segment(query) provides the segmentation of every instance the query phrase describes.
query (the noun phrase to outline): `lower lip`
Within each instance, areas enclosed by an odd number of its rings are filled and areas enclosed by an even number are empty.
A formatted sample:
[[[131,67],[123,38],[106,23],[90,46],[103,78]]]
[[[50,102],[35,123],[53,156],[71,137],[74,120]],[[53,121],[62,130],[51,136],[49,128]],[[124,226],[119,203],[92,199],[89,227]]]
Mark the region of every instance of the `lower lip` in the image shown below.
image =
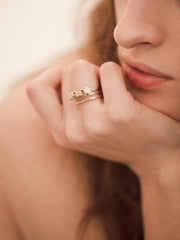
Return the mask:
[[[155,88],[161,85],[166,83],[167,82],[173,78],[169,78],[157,77],[153,75],[147,74],[138,70],[127,65],[126,65],[124,69],[125,74],[128,78],[131,83],[135,86],[139,88],[147,89],[154,88]]]

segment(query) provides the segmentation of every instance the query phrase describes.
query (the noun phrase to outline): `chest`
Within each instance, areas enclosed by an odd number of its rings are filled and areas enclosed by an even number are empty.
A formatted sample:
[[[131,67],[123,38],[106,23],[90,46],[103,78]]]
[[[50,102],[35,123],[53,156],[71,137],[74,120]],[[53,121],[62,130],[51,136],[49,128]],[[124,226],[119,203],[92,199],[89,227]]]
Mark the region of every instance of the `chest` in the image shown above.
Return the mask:
[[[1,183],[0,181],[0,233],[1,239],[21,240],[24,240],[21,235],[16,224],[12,211],[8,202],[8,200],[5,192]]]

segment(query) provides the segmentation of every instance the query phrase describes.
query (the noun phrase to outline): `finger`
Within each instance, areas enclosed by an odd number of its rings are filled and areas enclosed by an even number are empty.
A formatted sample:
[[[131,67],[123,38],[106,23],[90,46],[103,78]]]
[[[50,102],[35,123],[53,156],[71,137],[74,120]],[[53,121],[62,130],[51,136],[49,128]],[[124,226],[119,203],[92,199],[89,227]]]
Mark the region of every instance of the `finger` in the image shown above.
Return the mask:
[[[127,89],[127,88],[123,75],[121,67],[117,64],[113,62],[107,62],[103,64],[102,64],[100,68],[100,79],[103,92],[104,96],[104,103],[108,109],[109,109],[116,114],[116,112],[131,110],[132,109],[127,109],[127,106],[130,106],[134,100],[133,97]]]
[[[31,80],[31,82],[33,82],[42,83],[47,85],[53,88],[57,88],[60,84],[60,80],[62,69],[62,67],[56,64],[57,65],[54,65],[44,70],[36,77]]]
[[[99,68],[96,66],[84,60],[80,60],[75,62],[66,69],[63,73],[62,90],[63,88],[63,103],[64,107],[65,123],[67,131],[71,131],[70,135],[78,136],[80,141],[78,142],[86,142],[88,135],[89,124],[92,122],[92,118],[96,116],[99,111],[100,106],[103,99],[96,99],[85,102],[77,105],[74,100],[70,101],[68,97],[68,93],[74,90],[81,89],[88,85],[92,90],[96,90],[100,88],[99,81]]]
[[[79,68],[82,61],[78,60],[69,65],[64,70],[62,74],[62,80],[63,78],[62,85],[62,99],[64,110],[64,114],[66,133],[67,137],[71,143],[72,142],[77,143],[79,140],[79,142],[83,142],[83,137],[85,136],[86,132],[84,128],[82,117],[80,110],[74,101],[70,101],[68,96],[69,92],[75,89],[74,83],[79,81],[80,77],[82,80],[81,84],[81,89],[83,84],[84,87],[84,83],[86,86],[86,82],[83,83],[83,81],[86,81],[86,78],[82,78],[81,75],[82,68]],[[80,86],[76,86],[76,88],[80,88]]]
[[[80,114],[84,114],[83,115],[94,111],[95,109],[97,112],[102,103],[102,99],[99,98],[87,101],[83,103],[81,103],[77,105],[75,101],[74,100],[70,101],[68,98],[68,94],[72,91],[81,89],[87,86],[91,88],[92,91],[97,91],[98,89],[101,93],[101,88],[99,78],[99,68],[95,65],[91,63],[84,60],[80,60],[68,67],[67,71],[68,79],[62,83],[64,85],[63,90],[63,100],[65,105],[66,105],[65,109],[67,110],[67,114],[70,116],[71,112],[77,111],[79,115]],[[89,98],[89,96],[84,98],[85,99]],[[98,96],[96,95],[92,96],[93,97]]]
[[[62,123],[63,115],[63,111],[61,103],[56,89],[60,85],[61,81],[61,71],[60,67],[54,66],[56,67],[53,66],[44,71],[30,82],[28,83],[26,88],[26,92],[29,98],[36,110],[40,115],[41,117],[45,122],[48,128],[53,131],[56,131]]]

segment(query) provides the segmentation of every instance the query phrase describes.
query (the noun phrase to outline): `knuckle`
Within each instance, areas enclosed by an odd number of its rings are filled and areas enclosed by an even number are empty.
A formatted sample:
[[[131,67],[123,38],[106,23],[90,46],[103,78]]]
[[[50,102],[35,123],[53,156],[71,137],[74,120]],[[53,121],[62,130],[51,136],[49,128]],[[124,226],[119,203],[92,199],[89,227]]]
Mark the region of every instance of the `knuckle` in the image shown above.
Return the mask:
[[[128,97],[124,98],[124,102],[120,105],[122,106],[114,105],[116,106],[111,105],[111,106],[109,105],[106,110],[107,110],[107,117],[110,122],[119,123],[128,123],[136,120],[140,113],[140,104],[137,102],[132,98],[126,98]]]
[[[132,121],[133,116],[131,112],[132,111],[123,110],[122,112],[121,110],[117,111],[117,110],[112,108],[108,108],[107,111],[108,120],[112,123],[118,124],[122,123],[121,124],[125,123],[123,124],[127,123],[126,124]]]
[[[65,74],[69,72],[71,72],[75,73],[81,71],[82,69],[83,68],[89,65],[88,61],[83,59],[79,59],[75,61],[65,67],[63,73],[65,73]]]
[[[28,96],[31,97],[32,97],[36,94],[37,84],[32,81],[31,82],[27,84],[25,90]]]
[[[116,65],[118,65],[116,63],[112,61],[110,61],[103,63],[100,67],[100,71],[106,71],[107,68],[107,70],[117,67]]]
[[[25,89],[25,93],[31,102],[34,106],[36,108],[38,108],[38,106],[41,110],[42,103],[41,101],[42,95],[44,92],[45,88],[41,83],[37,83],[34,81],[31,82],[27,84]]]
[[[81,67],[85,65],[89,65],[89,62],[87,60],[83,59],[79,59],[75,61],[72,63],[75,67]]]
[[[81,74],[83,70],[95,73],[98,73],[99,71],[99,67],[88,61],[84,59],[79,59],[75,61],[68,65],[63,69],[62,74],[63,76],[67,74],[77,75]]]
[[[92,139],[96,138],[95,139],[104,137],[105,133],[105,129],[106,129],[104,126],[103,121],[97,120],[99,121],[91,120],[86,120],[84,123],[86,131],[88,135],[91,139]]]
[[[60,145],[62,145],[66,138],[65,136],[64,125],[62,124],[58,124],[56,125],[50,126],[49,129],[52,134],[53,137],[56,142]]]
[[[78,129],[73,127],[74,128],[72,128],[68,126],[67,128],[66,126],[66,136],[70,144],[74,146],[83,146],[85,143],[85,139],[84,135],[82,135],[81,131],[78,131]]]
[[[51,130],[52,133],[52,136],[54,140],[58,145],[63,146],[65,147],[67,143],[65,140],[64,134],[63,136],[57,132],[55,131],[52,132]]]

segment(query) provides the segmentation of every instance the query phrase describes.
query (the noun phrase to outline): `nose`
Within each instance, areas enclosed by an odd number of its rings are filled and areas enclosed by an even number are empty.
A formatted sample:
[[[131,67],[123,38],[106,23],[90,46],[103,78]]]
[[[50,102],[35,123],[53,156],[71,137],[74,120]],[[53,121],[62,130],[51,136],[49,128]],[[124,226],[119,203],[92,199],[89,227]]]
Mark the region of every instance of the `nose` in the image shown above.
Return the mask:
[[[142,1],[136,0],[130,2],[126,5],[122,15],[119,19],[117,24],[114,30],[114,38],[117,44],[125,48],[131,48],[141,44],[161,45],[164,40],[164,35],[162,23],[162,18],[160,22],[160,9],[155,9],[151,1],[147,0],[148,1]]]

